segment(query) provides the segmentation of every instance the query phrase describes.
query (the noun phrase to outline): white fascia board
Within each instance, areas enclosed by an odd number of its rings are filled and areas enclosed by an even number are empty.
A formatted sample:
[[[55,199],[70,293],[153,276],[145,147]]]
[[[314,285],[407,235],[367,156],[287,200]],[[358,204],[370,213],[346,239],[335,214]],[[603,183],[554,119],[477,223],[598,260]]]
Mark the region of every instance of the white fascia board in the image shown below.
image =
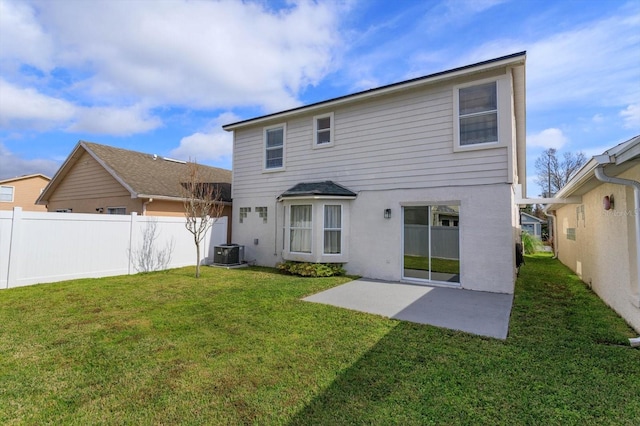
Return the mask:
[[[574,177],[562,188],[558,192],[554,197],[561,198],[569,196],[590,179],[594,177],[594,171],[599,164],[595,157],[594,157],[582,167]]]
[[[640,156],[640,137],[637,138],[638,143],[633,144],[625,150],[615,155],[615,162],[617,166],[636,157]]]
[[[128,191],[131,193],[131,199],[138,198],[138,194],[134,191],[132,187],[125,182],[115,171],[111,168],[97,155],[87,146],[81,141],[81,144],[88,154],[104,168],[110,175]]]
[[[292,200],[351,200],[356,199],[356,196],[339,196],[317,195],[301,195],[303,196],[298,196],[278,197],[278,200],[282,202]]]
[[[334,108],[341,105],[354,103],[365,99],[369,99],[397,92],[409,90],[416,87],[431,85],[441,81],[451,80],[466,75],[471,75],[493,69],[513,67],[523,65],[525,62],[526,53],[522,53],[521,55],[510,57],[497,61],[493,61],[475,66],[467,67],[462,67],[458,70],[446,71],[422,78],[396,83],[379,88],[375,88],[362,92],[337,98],[333,100],[329,100],[281,112],[222,126],[223,130],[230,131],[249,126],[252,126],[269,121],[282,120],[288,117]]]
[[[582,196],[566,197],[562,197],[558,196],[551,198],[524,198],[522,192],[522,185],[519,184],[515,185],[515,204],[520,206],[536,204],[544,204],[548,205],[557,204],[574,204],[581,203],[582,199]]]
[[[35,202],[38,205],[45,205],[49,203],[50,192],[56,189],[59,183],[59,182],[67,173],[76,162],[81,154],[79,152],[81,146],[86,152],[86,148],[79,141],[72,151],[51,179]]]
[[[185,198],[181,197],[175,197],[159,195],[141,194],[137,194],[136,198],[140,198],[158,200],[170,201],[183,202],[185,201]],[[232,204],[231,202],[223,201],[218,201],[217,204],[221,204],[227,206],[231,206]]]

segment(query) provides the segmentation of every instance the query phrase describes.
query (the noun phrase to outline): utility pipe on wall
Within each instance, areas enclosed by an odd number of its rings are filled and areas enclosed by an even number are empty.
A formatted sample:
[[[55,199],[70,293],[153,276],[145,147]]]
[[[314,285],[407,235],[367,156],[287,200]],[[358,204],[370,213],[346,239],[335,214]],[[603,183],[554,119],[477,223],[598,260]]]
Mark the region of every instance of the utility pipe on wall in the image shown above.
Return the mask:
[[[610,164],[611,160],[603,159],[601,155],[600,158],[595,158],[598,160],[599,164],[595,170],[595,176],[598,180],[603,182],[628,186],[633,187],[634,193],[634,209],[635,231],[636,259],[636,283],[638,287],[638,304],[640,307],[640,182],[628,179],[612,177],[605,174],[604,169],[605,164]],[[640,337],[633,339],[629,339],[632,346],[636,346],[640,345]]]

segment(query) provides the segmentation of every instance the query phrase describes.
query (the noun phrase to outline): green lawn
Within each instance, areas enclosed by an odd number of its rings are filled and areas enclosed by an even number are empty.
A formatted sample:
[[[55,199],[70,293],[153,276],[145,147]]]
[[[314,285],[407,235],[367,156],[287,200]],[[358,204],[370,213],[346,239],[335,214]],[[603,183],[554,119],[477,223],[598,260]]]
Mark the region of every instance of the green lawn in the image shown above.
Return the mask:
[[[431,260],[431,264],[432,272],[436,272],[456,274],[460,274],[459,262],[458,260],[439,258],[433,257]],[[425,270],[429,270],[429,258],[427,257],[404,255],[404,269]]]
[[[259,268],[228,270],[204,268],[201,280],[193,279],[193,268],[124,277],[74,281],[0,291],[0,424],[330,424],[443,424],[638,425],[640,421],[640,350],[629,347],[627,339],[637,335],[560,263],[540,254],[526,259],[516,290],[509,339],[502,341],[300,301],[300,297],[346,282],[347,278],[302,279]]]

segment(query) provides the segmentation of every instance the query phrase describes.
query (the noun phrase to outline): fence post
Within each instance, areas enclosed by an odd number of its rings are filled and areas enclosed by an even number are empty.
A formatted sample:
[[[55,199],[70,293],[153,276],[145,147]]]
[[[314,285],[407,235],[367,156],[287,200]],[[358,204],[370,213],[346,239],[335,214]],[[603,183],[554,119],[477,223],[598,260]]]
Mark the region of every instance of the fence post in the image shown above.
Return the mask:
[[[13,212],[10,237],[9,238],[8,270],[7,273],[7,288],[13,287],[17,281],[18,277],[18,263],[21,256],[20,249],[21,251],[20,238],[20,232],[22,217],[22,211],[21,207],[14,207]]]
[[[133,258],[133,245],[135,238],[137,234],[136,230],[137,228],[137,212],[132,212],[130,216],[130,229],[129,238],[128,261],[128,274],[130,275],[132,274]]]

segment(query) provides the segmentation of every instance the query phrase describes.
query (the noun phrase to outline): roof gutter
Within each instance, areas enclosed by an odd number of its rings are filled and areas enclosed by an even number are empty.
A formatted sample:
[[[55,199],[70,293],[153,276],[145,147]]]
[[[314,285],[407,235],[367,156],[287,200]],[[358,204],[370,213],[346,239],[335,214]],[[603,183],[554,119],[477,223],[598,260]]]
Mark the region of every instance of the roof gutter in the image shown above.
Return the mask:
[[[636,306],[640,307],[640,182],[628,179],[613,177],[606,175],[604,171],[606,164],[616,164],[616,156],[610,156],[606,154],[594,157],[598,164],[595,170],[595,177],[602,182],[627,186],[632,187],[634,192],[634,209],[635,231],[636,261],[636,275],[637,295]],[[631,346],[640,346],[640,337],[633,339],[629,339]]]
[[[177,201],[183,202],[186,199],[183,197],[177,197],[157,195],[147,194],[136,194],[136,196],[131,198],[146,198],[154,200]],[[223,201],[217,201],[217,203],[227,206],[231,206],[233,202]]]
[[[424,85],[452,79],[465,75],[486,71],[499,68],[519,66],[525,64],[526,52],[522,51],[510,55],[440,72],[417,78],[363,91],[283,111],[263,116],[228,124],[221,127],[225,130],[230,131],[249,125],[254,125],[303,113],[309,113],[321,109],[340,106],[364,99],[410,89]]]

